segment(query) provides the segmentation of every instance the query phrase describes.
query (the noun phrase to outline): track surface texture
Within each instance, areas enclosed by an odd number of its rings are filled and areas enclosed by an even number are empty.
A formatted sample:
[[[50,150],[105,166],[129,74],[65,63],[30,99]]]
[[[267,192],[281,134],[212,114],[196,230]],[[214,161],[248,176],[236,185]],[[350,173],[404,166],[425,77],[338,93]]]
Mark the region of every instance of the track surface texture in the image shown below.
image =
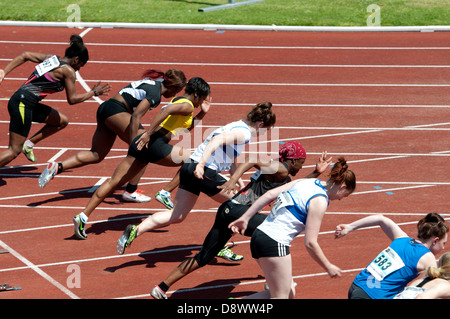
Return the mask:
[[[131,81],[139,79],[144,70],[179,68],[189,77],[200,76],[211,84],[213,104],[202,125],[205,131],[244,117],[252,106],[263,101],[272,101],[277,116],[276,133],[268,137],[274,142],[265,152],[276,158],[276,144],[297,139],[309,153],[304,167],[296,177],[302,177],[311,172],[321,152],[325,150],[335,159],[344,155],[357,177],[357,189],[349,198],[331,203],[322,224],[319,242],[327,257],[344,271],[341,278],[332,279],[313,261],[304,248],[302,235],[292,242],[293,276],[298,285],[295,299],[344,299],[355,276],[390,242],[379,228],[362,229],[336,241],[333,235],[336,224],[349,222],[371,214],[382,213],[397,222],[411,236],[416,236],[416,222],[428,212],[435,211],[448,217],[450,134],[450,32],[389,32],[381,33],[213,31],[0,27],[0,67],[23,51],[33,51],[63,55],[71,33],[82,34],[91,59],[79,72],[89,88],[99,81],[111,83],[113,94]],[[186,221],[142,235],[121,256],[116,253],[116,242],[127,224],[136,223],[164,207],[156,200],[143,204],[122,202],[120,189],[107,198],[92,214],[87,229],[88,240],[81,241],[74,238],[72,218],[82,210],[92,194],[92,187],[110,177],[118,164],[127,152],[128,145],[117,139],[107,158],[101,163],[58,174],[44,190],[38,187],[37,179],[49,160],[62,160],[83,149],[89,149],[96,122],[95,115],[100,99],[69,106],[63,92],[46,97],[44,102],[66,114],[71,122],[66,129],[36,145],[35,152],[38,162],[31,163],[22,155],[0,170],[0,247],[10,252],[0,255],[0,283],[21,286],[21,290],[0,293],[0,299],[55,299],[78,298],[86,299],[147,298],[152,287],[160,282],[184,259],[195,254],[213,223],[218,204],[203,194]],[[245,256],[242,262],[232,263],[219,259],[181,280],[171,287],[168,296],[172,299],[213,299],[240,298],[263,289],[264,283],[262,272],[250,255],[249,238],[236,234],[234,251]],[[9,117],[6,109],[9,97],[16,91],[34,68],[26,63],[9,74],[0,87],[0,152],[8,146]],[[149,165],[139,187],[152,197],[175,175],[177,169]],[[148,125],[160,107],[146,114],[143,124]],[[39,129],[40,124],[33,124],[30,136]],[[77,81],[77,90],[83,93],[84,89]],[[253,171],[243,176],[247,182]]]

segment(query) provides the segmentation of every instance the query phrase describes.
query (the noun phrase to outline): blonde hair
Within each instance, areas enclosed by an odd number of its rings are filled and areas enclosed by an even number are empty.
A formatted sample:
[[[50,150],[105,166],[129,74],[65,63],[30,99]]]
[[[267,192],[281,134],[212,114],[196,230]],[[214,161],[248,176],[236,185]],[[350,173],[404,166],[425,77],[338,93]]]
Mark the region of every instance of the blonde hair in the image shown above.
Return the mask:
[[[440,257],[439,262],[439,268],[433,267],[429,267],[427,271],[427,275],[428,277],[433,279],[437,278],[441,278],[446,280],[450,280],[450,252],[446,252]]]

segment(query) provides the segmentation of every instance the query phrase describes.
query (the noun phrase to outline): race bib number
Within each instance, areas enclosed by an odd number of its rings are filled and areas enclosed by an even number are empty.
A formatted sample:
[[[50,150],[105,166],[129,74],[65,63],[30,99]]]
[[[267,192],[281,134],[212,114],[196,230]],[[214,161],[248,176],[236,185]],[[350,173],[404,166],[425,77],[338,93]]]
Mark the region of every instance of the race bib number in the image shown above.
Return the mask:
[[[281,192],[276,201],[274,203],[270,214],[274,219],[277,215],[278,211],[279,210],[283,207],[286,207],[295,205],[295,204],[288,192]]]
[[[370,272],[378,281],[382,281],[385,277],[397,270],[405,266],[402,260],[398,254],[392,249],[388,247],[384,250],[371,262],[367,268],[368,272]]]
[[[148,79],[141,79],[143,80],[135,81],[134,81],[130,83],[132,88],[136,89],[138,87],[142,84],[144,84],[155,85],[155,81]]]
[[[52,70],[60,66],[60,62],[57,56],[55,55],[54,55],[36,66],[36,72],[39,77]]]

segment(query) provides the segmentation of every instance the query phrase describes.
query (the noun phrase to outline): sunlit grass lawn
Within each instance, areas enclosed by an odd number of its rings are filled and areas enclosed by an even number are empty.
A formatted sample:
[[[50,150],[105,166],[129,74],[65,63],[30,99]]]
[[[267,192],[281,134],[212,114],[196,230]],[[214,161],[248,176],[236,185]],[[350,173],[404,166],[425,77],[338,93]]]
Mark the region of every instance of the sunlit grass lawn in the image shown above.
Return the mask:
[[[80,7],[80,17],[82,22],[127,22],[150,23],[229,24],[269,25],[316,26],[367,26],[366,20],[371,12],[367,12],[367,7],[373,3],[380,7],[381,26],[445,25],[450,25],[450,6],[448,0],[334,0],[268,0],[255,4],[217,11],[205,12],[199,12],[198,9],[228,3],[228,0],[109,0],[105,1],[91,0],[78,1],[46,0],[0,0],[0,20],[55,21],[66,21],[73,18],[73,11],[67,10],[72,3]]]

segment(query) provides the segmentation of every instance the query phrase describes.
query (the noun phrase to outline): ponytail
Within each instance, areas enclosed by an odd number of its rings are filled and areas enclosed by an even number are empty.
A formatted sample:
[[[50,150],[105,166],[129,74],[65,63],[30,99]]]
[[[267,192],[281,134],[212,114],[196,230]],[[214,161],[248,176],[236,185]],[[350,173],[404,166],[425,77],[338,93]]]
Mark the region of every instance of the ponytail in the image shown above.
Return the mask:
[[[150,70],[147,70],[143,73],[142,78],[148,78],[153,80],[164,79],[164,72],[159,70],[152,69],[148,69]]]
[[[163,85],[167,88],[171,87],[175,87],[179,89],[179,91],[185,87],[187,82],[185,74],[181,70],[173,69],[168,69],[165,73],[161,70],[149,69],[144,72],[142,76],[144,78],[149,78],[153,80],[162,80]]]
[[[354,173],[350,170],[348,169],[348,165],[343,157],[340,157],[333,167],[330,174],[330,179],[334,182],[338,184],[345,183],[347,189],[351,192],[355,191],[356,185],[356,177]]]
[[[78,35],[75,34],[70,37],[70,45],[65,51],[65,57],[70,58],[78,57],[80,61],[81,62],[85,63],[89,60],[89,56],[87,48],[84,45],[82,38]]]
[[[428,268],[427,272],[427,276],[432,279],[439,278],[446,279],[444,280],[449,280],[450,278],[450,252],[446,252],[440,257],[439,262],[439,268],[433,267],[433,266]]]
[[[263,102],[258,104],[248,113],[247,117],[247,121],[254,123],[260,121],[262,121],[265,128],[274,126],[276,121],[276,117],[275,113],[271,110],[272,106],[272,102]]]

